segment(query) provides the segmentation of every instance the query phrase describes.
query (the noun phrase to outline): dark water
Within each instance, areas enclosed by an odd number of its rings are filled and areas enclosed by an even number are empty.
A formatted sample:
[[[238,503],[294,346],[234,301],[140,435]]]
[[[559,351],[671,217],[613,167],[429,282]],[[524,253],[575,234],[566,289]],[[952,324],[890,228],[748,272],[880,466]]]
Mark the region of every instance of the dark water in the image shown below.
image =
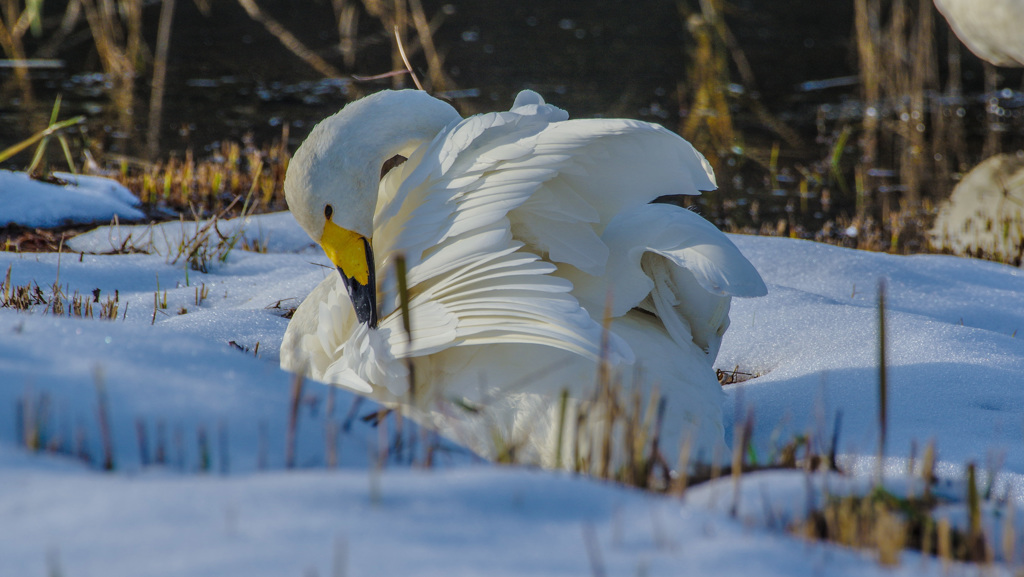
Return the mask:
[[[534,88],[575,117],[606,116],[641,118],[678,130],[684,110],[679,97],[690,77],[692,38],[674,1],[660,0],[625,2],[568,0],[454,0],[424,3],[428,15],[443,15],[434,39],[445,59],[445,71],[456,84],[456,104],[465,114],[507,108],[519,89]],[[213,0],[210,15],[201,14],[192,0],[177,0],[168,66],[167,93],[160,131],[160,159],[192,149],[199,158],[217,141],[251,136],[257,145],[279,138],[287,124],[291,149],[298,145],[316,121],[340,109],[356,90],[371,91],[391,81],[354,85],[348,80],[328,80],[294,56],[233,0]],[[733,87],[744,94],[734,106],[734,122],[744,148],[768,150],[779,138],[742,101],[755,101],[807,143],[800,150],[784,145],[780,162],[792,173],[827,158],[831,139],[845,124],[858,125],[863,108],[858,101],[856,52],[853,43],[853,2],[844,0],[734,0],[725,20],[754,72],[754,82]],[[36,105],[31,115],[9,83],[0,96],[0,148],[17,141],[44,126],[54,97],[64,93],[63,118],[82,113],[89,119],[76,141],[104,153],[144,157],[149,76],[138,78],[130,120],[112,105],[84,20],[77,36],[59,51],[64,68],[33,71]],[[390,45],[378,22],[363,13],[359,21],[360,50],[353,70],[344,70],[338,47],[337,23],[330,0],[257,0],[260,6],[312,49],[344,72],[371,75],[391,69]],[[795,183],[784,171],[773,185],[764,175],[766,169],[748,163],[719,181],[725,192],[759,196],[776,214],[792,208]],[[981,63],[964,50],[964,113],[972,125],[984,125],[987,99],[981,92]],[[159,9],[159,3],[144,7],[146,41],[153,46]],[[1012,90],[1002,102],[1013,115],[1020,95]],[[945,22],[939,16],[935,25],[937,41],[946,42]],[[1019,87],[1020,74],[1004,71],[1005,86]],[[3,166],[24,167],[31,158],[23,153]],[[11,70],[0,68],[0,81],[11,79]],[[61,2],[46,2],[47,9],[58,10]]]
[[[507,108],[518,89],[533,87],[576,117],[604,115],[644,118],[674,126],[678,121],[677,84],[687,77],[689,39],[674,2],[494,1],[426,2],[426,12],[446,14],[435,40],[446,56],[446,70],[459,87],[479,96],[460,100],[464,109],[471,112]],[[343,106],[348,90],[345,82],[323,81],[317,72],[287,52],[276,39],[231,0],[213,2],[210,16],[202,16],[192,1],[178,0],[170,48],[168,86],[160,143],[165,154],[227,138],[237,139],[252,131],[260,141],[279,135],[281,123],[290,123],[294,139],[301,139],[312,123]],[[736,3],[737,15],[729,19],[755,70],[764,70],[755,88],[773,107],[789,107],[794,86],[801,81],[854,74],[848,44],[851,10],[844,2],[757,2]],[[134,123],[126,132],[108,122],[112,116],[101,69],[89,39],[81,36],[57,54],[67,63],[63,69],[33,71],[39,116],[45,117],[57,92],[65,94],[64,116],[87,114],[92,136],[109,151],[133,154],[146,127],[147,78],[137,81]],[[262,0],[259,5],[307,44],[341,69],[336,49],[337,27],[330,2],[309,0]],[[32,133],[16,94],[9,86],[0,100],[0,146]],[[353,72],[365,75],[385,72],[391,67],[389,46],[379,41],[362,49]],[[145,7],[146,41],[153,45],[159,4]],[[360,32],[369,42],[379,39],[379,25],[363,13]],[[11,70],[2,69],[0,79],[10,80]],[[61,2],[47,2],[47,7],[54,10]]]

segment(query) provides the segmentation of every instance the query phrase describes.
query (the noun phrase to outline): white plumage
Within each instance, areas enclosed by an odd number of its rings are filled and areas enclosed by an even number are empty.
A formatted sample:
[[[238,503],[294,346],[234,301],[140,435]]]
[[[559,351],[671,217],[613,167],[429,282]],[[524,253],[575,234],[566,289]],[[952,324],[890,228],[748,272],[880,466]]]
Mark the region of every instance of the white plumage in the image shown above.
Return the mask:
[[[1020,0],[934,0],[936,6],[945,17],[953,30],[963,43],[977,56],[997,66],[1016,67],[1024,66],[1024,37],[1021,33],[1021,27],[1024,23],[1024,3]]]
[[[663,434],[669,452],[687,434],[693,439],[693,454],[708,460],[723,446],[721,391],[712,367],[727,325],[731,297],[765,295],[766,287],[754,268],[719,230],[698,215],[674,205],[649,203],[663,194],[694,194],[716,187],[710,165],[689,143],[660,126],[632,120],[574,120],[530,90],[519,94],[511,111],[461,118],[450,106],[419,91],[384,91],[355,102],[319,124],[293,156],[284,187],[295,218],[331,255],[348,254],[330,239],[351,235],[371,243],[379,326],[358,320],[350,300],[352,259],[331,256],[343,274],[331,274],[302,303],[288,327],[281,350],[282,367],[360,392],[389,404],[403,404],[407,413],[487,456],[495,455],[494,432],[520,446],[520,455],[553,465],[560,393],[567,389],[573,405],[592,396],[602,355],[626,382],[647,390],[656,385],[668,401]],[[394,265],[399,253],[407,260],[411,336],[404,331]],[[409,159],[379,179],[382,164],[397,154]],[[410,400],[407,362],[414,366],[415,400]],[[604,351],[602,322],[607,306],[610,316]],[[480,413],[462,410],[466,405],[481,407]]]

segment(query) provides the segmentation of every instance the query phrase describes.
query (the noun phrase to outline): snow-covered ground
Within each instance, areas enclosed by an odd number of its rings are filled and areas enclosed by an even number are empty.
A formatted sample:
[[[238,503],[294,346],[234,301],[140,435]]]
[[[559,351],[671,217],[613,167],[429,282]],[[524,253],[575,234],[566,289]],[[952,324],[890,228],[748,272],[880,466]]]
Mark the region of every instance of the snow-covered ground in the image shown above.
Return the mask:
[[[306,382],[298,412],[294,459],[298,470],[285,469],[293,378],[277,368],[277,350],[287,323],[280,309],[295,306],[332,269],[286,213],[253,217],[245,234],[269,248],[267,254],[234,249],[204,275],[172,260],[183,225],[96,230],[69,243],[70,251],[104,252],[131,239],[154,254],[0,254],[0,276],[10,267],[12,284],[38,283],[46,294],[57,279],[67,294],[100,292],[94,311],[117,290],[118,320],[85,320],[0,310],[0,575],[134,576],[141,575],[708,575],[942,575],[941,564],[908,552],[897,569],[882,569],[869,554],[796,539],[781,527],[807,507],[810,482],[799,472],[768,472],[746,476],[736,517],[730,514],[735,497],[729,479],[692,488],[683,499],[656,496],[568,474],[494,466],[403,425],[420,462],[425,446],[437,446],[433,469],[396,464],[411,457],[391,453],[381,470],[380,432],[350,413],[354,396]],[[1001,463],[996,494],[1024,503],[1024,270],[941,255],[904,257],[860,252],[791,239],[732,237],[770,284],[767,298],[736,301],[717,365],[760,376],[727,389],[728,438],[736,415],[754,411],[756,453],[767,457],[774,443],[804,431],[825,445],[841,412],[839,451],[852,469],[869,473],[877,442],[877,283],[883,277],[888,283],[889,385],[888,472],[901,476],[913,443],[937,442],[941,473],[955,494],[966,463]],[[37,430],[52,444],[90,455],[93,467],[65,457],[30,454],[21,447],[24,430]],[[103,455],[100,412],[107,414],[115,473],[98,471]],[[154,293],[168,305],[154,312]],[[239,223],[227,222],[220,229],[228,235]],[[371,412],[367,401],[354,414]],[[164,465],[151,465],[162,450]]]
[[[54,173],[54,182],[46,182],[30,178],[26,173],[0,170],[0,228],[12,224],[27,227],[55,227],[72,224],[106,223],[116,217],[122,221],[140,221],[146,216],[139,208],[140,202],[129,190],[115,181],[106,178],[66,173]]]

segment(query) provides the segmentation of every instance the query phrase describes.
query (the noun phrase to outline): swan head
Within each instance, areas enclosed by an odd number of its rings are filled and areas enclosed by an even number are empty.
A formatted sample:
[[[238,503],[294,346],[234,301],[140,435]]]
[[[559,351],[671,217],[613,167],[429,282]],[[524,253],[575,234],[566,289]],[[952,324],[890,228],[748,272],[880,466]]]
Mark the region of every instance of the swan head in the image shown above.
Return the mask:
[[[384,163],[398,155],[407,156],[420,145],[431,140],[448,125],[462,119],[453,107],[423,92],[411,90],[389,91],[380,92],[348,104],[339,112],[319,122],[296,151],[288,166],[284,186],[287,203],[294,217],[312,239],[320,245],[341,274],[359,321],[373,328],[377,327],[376,281],[372,241],[378,193]]]

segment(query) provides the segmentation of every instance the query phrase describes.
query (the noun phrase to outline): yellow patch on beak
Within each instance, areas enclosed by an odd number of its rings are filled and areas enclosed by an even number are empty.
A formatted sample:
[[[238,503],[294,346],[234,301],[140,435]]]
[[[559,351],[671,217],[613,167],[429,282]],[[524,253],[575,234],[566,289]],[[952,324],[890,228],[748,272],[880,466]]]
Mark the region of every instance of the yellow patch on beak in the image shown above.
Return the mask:
[[[359,234],[342,228],[327,219],[324,228],[320,243],[326,254],[335,266],[342,270],[344,275],[365,286],[369,281],[370,273],[368,259],[370,240]]]

